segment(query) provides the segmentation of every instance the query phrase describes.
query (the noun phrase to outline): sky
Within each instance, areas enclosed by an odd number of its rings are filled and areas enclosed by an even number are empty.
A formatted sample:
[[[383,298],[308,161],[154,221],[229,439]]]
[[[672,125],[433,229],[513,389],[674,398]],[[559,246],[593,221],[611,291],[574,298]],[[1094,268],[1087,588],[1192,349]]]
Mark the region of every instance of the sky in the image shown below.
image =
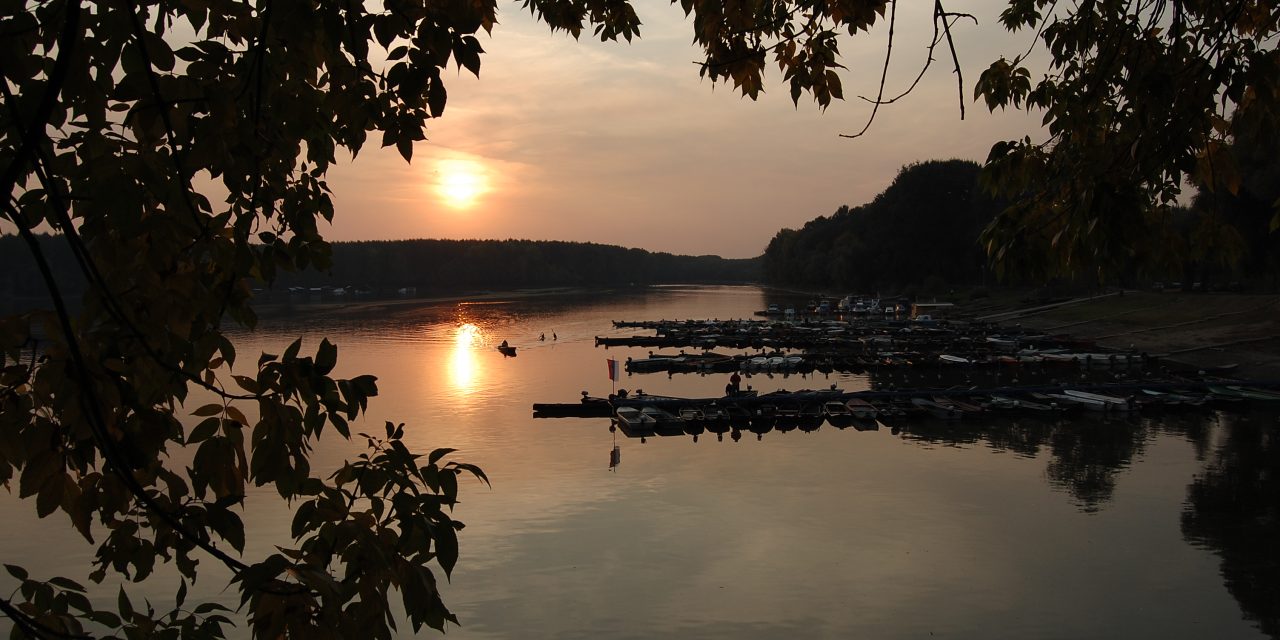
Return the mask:
[[[676,253],[744,258],[759,255],[780,228],[796,228],[815,217],[872,200],[906,164],[934,159],[984,159],[993,141],[1030,136],[1039,140],[1039,114],[995,112],[972,100],[973,84],[990,61],[1026,52],[1032,33],[1007,34],[996,20],[1005,0],[953,0],[946,9],[972,13],[980,24],[962,21],[954,32],[964,75],[965,119],[960,120],[960,98],[951,62],[944,49],[918,88],[902,101],[881,108],[868,134],[851,141],[838,135],[860,131],[872,109],[858,95],[875,96],[884,57],[887,28],[842,41],[844,99],[822,111],[805,95],[795,107],[776,69],[766,78],[766,92],[757,102],[741,96],[730,86],[699,79],[691,26],[677,5],[637,2],[642,38],[631,43],[601,43],[585,33],[580,42],[537,23],[514,2],[499,3],[499,24],[480,41],[486,50],[478,80],[465,71],[445,74],[449,98],[443,117],[428,122],[427,141],[418,144],[408,165],[393,148],[367,148],[328,174],[338,214],[325,236],[332,240],[452,238],[563,240],[594,242]],[[932,33],[931,2],[905,3],[900,5],[886,96],[902,92],[919,71]]]

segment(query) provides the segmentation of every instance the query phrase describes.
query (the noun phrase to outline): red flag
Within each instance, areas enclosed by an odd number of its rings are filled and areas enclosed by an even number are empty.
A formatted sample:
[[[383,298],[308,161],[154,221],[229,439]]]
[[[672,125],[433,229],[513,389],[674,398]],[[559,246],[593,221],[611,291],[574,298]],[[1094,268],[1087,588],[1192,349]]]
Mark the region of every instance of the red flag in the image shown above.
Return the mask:
[[[608,371],[608,376],[611,381],[616,381],[620,376],[621,369],[620,364],[617,360],[611,358],[607,359]]]

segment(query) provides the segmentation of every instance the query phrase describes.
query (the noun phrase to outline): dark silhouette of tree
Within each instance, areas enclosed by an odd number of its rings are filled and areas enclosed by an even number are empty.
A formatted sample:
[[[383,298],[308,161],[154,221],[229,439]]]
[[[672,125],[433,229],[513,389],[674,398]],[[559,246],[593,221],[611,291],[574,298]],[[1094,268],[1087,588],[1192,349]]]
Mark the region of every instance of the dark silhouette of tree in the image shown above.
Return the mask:
[[[855,208],[842,207],[830,217],[817,217],[798,230],[782,230],[771,240],[764,254],[765,279],[775,283],[869,292],[914,286],[931,279],[952,284],[981,283],[985,272],[985,259],[977,237],[1001,207],[978,188],[979,165],[971,161],[953,160],[924,162],[904,167],[889,187],[871,202]]]

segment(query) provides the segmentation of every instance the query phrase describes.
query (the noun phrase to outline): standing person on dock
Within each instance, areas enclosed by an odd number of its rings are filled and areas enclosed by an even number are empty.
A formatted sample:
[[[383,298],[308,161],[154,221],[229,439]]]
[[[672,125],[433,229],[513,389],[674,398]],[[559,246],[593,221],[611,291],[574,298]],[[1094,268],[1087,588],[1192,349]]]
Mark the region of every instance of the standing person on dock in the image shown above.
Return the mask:
[[[729,395],[735,394],[740,391],[741,377],[738,372],[734,372],[731,376],[729,382],[730,388],[732,392],[731,394],[726,394]]]

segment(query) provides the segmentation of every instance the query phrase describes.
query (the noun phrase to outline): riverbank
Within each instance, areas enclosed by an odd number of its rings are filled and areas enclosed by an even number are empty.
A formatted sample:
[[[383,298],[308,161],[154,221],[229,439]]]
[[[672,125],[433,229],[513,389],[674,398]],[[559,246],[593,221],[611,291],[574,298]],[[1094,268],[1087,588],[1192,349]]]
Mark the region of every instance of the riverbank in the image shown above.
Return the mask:
[[[1170,361],[1196,368],[1210,368],[1238,364],[1237,376],[1280,381],[1280,295],[1268,294],[1161,292],[1123,291],[1053,305],[986,302],[976,316],[1009,324],[1017,324],[1048,333],[1067,333],[1080,338],[1096,341],[1100,346],[1159,355]]]

